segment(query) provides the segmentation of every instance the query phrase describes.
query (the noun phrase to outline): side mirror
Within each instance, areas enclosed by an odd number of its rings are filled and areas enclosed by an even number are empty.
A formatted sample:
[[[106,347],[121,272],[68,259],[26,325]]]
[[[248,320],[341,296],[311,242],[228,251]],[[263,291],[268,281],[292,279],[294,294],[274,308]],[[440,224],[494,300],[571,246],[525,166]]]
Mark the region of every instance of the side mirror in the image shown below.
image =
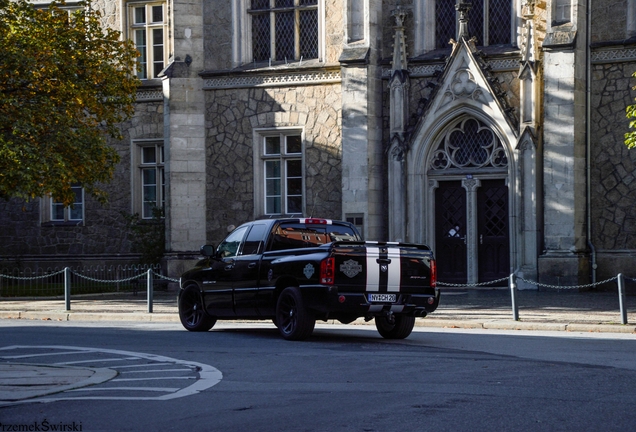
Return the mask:
[[[212,257],[215,255],[216,249],[214,245],[203,245],[200,249],[201,256],[202,255],[206,257]]]

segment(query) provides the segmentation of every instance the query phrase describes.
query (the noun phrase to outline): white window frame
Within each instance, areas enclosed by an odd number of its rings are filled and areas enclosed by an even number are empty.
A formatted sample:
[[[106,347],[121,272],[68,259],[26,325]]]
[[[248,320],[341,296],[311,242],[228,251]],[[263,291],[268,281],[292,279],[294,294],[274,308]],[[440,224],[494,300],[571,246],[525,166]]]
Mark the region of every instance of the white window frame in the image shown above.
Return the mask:
[[[252,39],[252,31],[251,18],[248,12],[251,4],[251,0],[232,0],[232,20],[233,24],[232,47],[232,58],[234,67],[253,62]],[[325,0],[318,0],[317,9],[318,7],[318,61],[323,62],[325,58],[325,48],[326,44],[325,33]],[[288,59],[288,62],[294,62],[297,60]],[[278,59],[279,62],[285,59]]]
[[[144,80],[155,79],[161,70],[167,66],[169,57],[170,50],[168,26],[168,4],[164,1],[149,1],[145,2],[127,2],[128,39],[133,41],[136,48],[138,45],[137,36],[141,31],[145,36],[145,41],[146,69],[141,71],[137,70],[135,72],[138,78]],[[162,42],[162,56],[163,56],[161,69],[157,70],[155,67],[155,58],[153,46],[151,42],[153,39],[153,30],[161,29],[163,31]],[[162,21],[152,21],[153,13],[152,7],[162,6]],[[145,9],[145,22],[141,23],[136,23],[136,10],[142,7]]]
[[[79,185],[74,185],[70,188],[75,192],[76,199],[72,206],[65,206],[62,202],[54,200],[50,195],[41,199],[41,206],[42,212],[41,219],[41,223],[62,224],[83,225],[85,220],[85,192],[83,187]],[[61,210],[62,215],[58,218],[56,209]]]
[[[253,138],[254,146],[254,216],[270,215],[275,216],[282,215],[293,216],[301,216],[305,214],[306,190],[305,151],[304,134],[301,128],[277,128],[273,129],[255,129]],[[288,212],[288,197],[298,195],[289,193],[287,186],[289,178],[286,169],[286,162],[292,160],[300,160],[301,166],[301,212]],[[280,212],[268,211],[267,204],[268,191],[267,186],[267,175],[266,164],[271,161],[280,161],[280,207]],[[285,151],[286,136],[300,136],[301,153],[289,153]],[[268,154],[266,150],[266,141],[267,137],[280,137],[281,152],[277,154]]]
[[[415,0],[414,11],[415,32],[414,51],[414,55],[418,55],[436,49],[436,0]],[[518,30],[523,24],[523,19],[519,16],[520,6],[520,0],[511,0],[512,4],[510,29],[511,33],[511,43],[514,47],[518,45]],[[478,35],[478,44],[486,46],[482,35]],[[487,33],[487,24],[488,16],[484,13],[484,27]],[[457,5],[461,0],[456,0]]]
[[[131,193],[132,199],[132,214],[139,214],[140,218],[144,220],[149,220],[155,217],[151,208],[146,207],[145,192],[145,186],[150,186],[154,185],[155,189],[155,207],[161,209],[165,209],[166,196],[165,171],[165,154],[164,141],[155,139],[153,140],[136,140],[132,142],[131,157],[132,189]],[[144,171],[155,169],[155,183],[146,185],[144,183]],[[155,162],[145,161],[143,152],[145,148],[155,148]]]

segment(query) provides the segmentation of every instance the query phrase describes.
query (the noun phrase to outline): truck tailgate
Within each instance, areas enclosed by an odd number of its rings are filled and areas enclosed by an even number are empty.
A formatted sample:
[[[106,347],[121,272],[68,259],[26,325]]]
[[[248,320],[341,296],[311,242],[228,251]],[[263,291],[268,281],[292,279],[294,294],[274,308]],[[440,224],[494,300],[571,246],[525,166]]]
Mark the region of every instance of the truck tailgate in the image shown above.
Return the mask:
[[[431,262],[433,258],[432,253],[426,246],[401,243],[360,243],[336,243],[332,255],[335,259],[335,283],[340,291],[380,293],[432,293],[434,289],[431,285]]]

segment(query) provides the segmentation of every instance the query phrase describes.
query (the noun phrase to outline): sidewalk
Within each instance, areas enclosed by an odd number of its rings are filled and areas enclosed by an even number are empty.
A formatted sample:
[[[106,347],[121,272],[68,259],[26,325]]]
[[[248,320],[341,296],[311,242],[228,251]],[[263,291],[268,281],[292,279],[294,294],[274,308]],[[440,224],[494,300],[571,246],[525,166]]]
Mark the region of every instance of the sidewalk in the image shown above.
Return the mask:
[[[507,330],[539,330],[636,333],[636,296],[625,296],[624,308],[627,312],[628,324],[622,325],[619,298],[617,292],[597,291],[552,290],[548,291],[524,290],[517,291],[518,321],[513,319],[510,291],[506,288],[492,289],[465,289],[443,288],[439,309],[424,319],[418,319],[415,325],[429,327],[502,329]],[[118,321],[179,322],[176,293],[160,291],[154,293],[152,313],[148,313],[148,304],[143,291],[136,296],[130,294],[115,296],[98,296],[71,298],[71,310],[66,312],[64,299],[29,300],[0,299],[0,319],[19,319],[69,321]],[[355,323],[364,324],[362,319]]]

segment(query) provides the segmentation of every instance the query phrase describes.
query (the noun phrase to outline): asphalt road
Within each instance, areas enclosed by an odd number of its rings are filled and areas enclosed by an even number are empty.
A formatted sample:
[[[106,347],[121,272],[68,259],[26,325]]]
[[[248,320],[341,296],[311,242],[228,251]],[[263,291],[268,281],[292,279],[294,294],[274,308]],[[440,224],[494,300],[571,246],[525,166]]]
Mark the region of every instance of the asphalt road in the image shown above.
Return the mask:
[[[405,341],[384,341],[371,326],[318,326],[313,337],[304,343],[283,341],[272,324],[221,323],[210,333],[190,333],[173,323],[88,323],[0,320],[0,362],[63,368],[76,367],[116,371],[112,378],[92,385],[0,407],[0,430],[33,426],[43,430],[124,431],[413,431],[539,430],[616,431],[631,430],[636,421],[636,335],[630,334],[502,331],[419,328]]]

